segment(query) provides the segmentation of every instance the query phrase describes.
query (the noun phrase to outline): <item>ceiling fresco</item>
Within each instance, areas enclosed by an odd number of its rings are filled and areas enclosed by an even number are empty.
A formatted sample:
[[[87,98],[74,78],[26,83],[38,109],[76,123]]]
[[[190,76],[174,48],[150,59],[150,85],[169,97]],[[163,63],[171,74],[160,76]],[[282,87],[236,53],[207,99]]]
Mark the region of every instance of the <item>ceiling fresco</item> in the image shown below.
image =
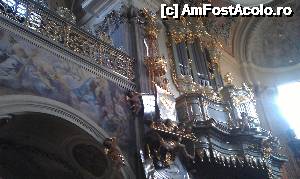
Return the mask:
[[[257,66],[267,68],[273,68],[286,67],[294,65],[300,63],[300,30],[295,30],[300,28],[300,12],[298,7],[293,17],[264,18],[258,22],[256,27],[250,36],[248,40],[247,51],[247,59]]]
[[[224,50],[228,53],[233,56],[233,46],[232,41],[234,29],[236,28],[237,17],[217,17],[211,14],[210,14],[208,19],[206,20],[205,25],[209,34],[215,36],[222,45],[223,50]],[[218,7],[226,7],[231,5],[233,4],[229,1],[219,0],[214,0],[216,1],[212,1],[212,5]]]
[[[274,0],[229,0],[232,2],[236,4],[241,4],[243,6],[255,6],[260,4],[264,4],[272,2]]]

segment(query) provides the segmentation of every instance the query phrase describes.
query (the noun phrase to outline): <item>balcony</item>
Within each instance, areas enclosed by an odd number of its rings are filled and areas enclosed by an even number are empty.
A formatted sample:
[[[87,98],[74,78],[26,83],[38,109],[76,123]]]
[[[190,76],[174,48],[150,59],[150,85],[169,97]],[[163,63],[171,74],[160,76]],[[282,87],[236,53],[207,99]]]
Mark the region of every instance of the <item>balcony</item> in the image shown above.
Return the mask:
[[[126,54],[120,51],[96,37],[86,32],[75,25],[73,21],[68,18],[68,14],[60,14],[60,15],[37,3],[31,0],[0,0],[0,16],[4,19],[8,20],[37,35],[66,49],[89,62],[96,63],[97,66],[131,83],[134,78],[134,59],[131,58]],[[67,19],[63,17],[66,15]],[[61,9],[63,13],[64,9]]]

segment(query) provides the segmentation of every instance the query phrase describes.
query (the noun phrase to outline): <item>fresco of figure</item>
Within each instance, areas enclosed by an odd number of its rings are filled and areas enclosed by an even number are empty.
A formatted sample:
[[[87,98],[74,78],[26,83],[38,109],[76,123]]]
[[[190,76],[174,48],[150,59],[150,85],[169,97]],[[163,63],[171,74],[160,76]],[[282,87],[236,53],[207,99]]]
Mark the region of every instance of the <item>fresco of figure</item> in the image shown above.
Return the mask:
[[[17,58],[8,56],[5,52],[1,51],[0,64],[0,83],[2,83],[6,84],[10,87],[19,88],[19,86],[20,82],[18,77],[20,74],[22,70],[21,70],[23,66],[22,62]]]
[[[119,137],[120,146],[128,146],[129,136],[129,121],[131,118],[130,106],[126,100],[126,95],[127,91],[117,86],[114,83],[83,70],[79,65],[67,61],[54,54],[49,51],[31,44],[17,36],[11,34],[3,30],[0,30],[0,87],[1,95],[10,94],[27,94],[45,97],[64,103],[85,114],[106,131],[111,136]]]

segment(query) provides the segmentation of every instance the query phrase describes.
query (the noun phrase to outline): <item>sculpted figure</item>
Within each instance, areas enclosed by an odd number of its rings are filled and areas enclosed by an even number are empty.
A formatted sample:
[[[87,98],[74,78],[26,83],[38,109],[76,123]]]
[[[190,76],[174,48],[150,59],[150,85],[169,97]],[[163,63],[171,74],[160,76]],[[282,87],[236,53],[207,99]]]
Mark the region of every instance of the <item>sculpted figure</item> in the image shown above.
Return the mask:
[[[161,168],[168,167],[174,162],[176,157],[178,154],[182,154],[185,158],[193,160],[195,158],[189,154],[186,149],[185,145],[181,143],[182,139],[179,137],[162,137],[158,132],[154,130],[150,130],[146,135],[146,139],[147,143],[150,148],[150,153],[153,159],[154,164],[156,168]]]
[[[139,113],[141,108],[142,108],[141,99],[140,99],[141,97],[140,93],[134,92],[130,92],[128,96],[127,97],[127,102],[128,100],[131,104],[131,108],[133,112],[133,113],[137,114]]]
[[[105,147],[104,151],[106,155],[110,158],[117,168],[121,168],[124,164],[125,166],[125,161],[124,157],[121,153],[117,147],[117,141],[115,137],[111,138],[106,138],[103,143],[104,147]]]

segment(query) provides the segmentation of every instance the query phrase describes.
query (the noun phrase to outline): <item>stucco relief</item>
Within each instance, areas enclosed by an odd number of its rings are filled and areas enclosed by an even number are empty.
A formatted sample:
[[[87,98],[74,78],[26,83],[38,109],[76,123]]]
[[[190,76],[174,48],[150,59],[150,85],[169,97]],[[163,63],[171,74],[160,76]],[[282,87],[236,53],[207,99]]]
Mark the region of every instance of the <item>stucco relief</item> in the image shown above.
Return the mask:
[[[131,117],[131,112],[125,97],[126,91],[117,86],[113,83],[102,78],[97,77],[83,70],[78,66],[65,61],[57,56],[51,53],[45,49],[39,48],[29,43],[17,36],[11,34],[3,30],[0,30],[0,94],[28,94],[50,98],[64,103],[84,113],[96,122],[100,126],[111,136],[116,136],[120,141],[120,145],[127,146],[129,138],[129,120]]]

